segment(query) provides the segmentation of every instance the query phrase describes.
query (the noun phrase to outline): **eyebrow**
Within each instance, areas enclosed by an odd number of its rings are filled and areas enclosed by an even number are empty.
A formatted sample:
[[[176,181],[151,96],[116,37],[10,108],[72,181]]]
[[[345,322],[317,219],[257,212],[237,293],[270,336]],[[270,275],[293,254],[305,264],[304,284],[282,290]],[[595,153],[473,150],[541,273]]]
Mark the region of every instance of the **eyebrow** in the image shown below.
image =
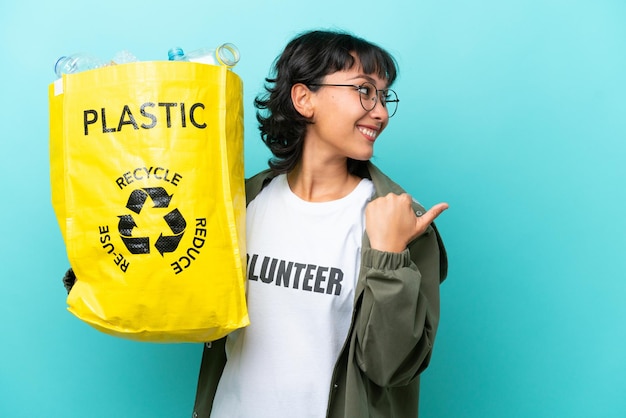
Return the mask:
[[[349,79],[349,80],[353,80],[361,78],[365,79],[373,84],[375,84],[375,80],[370,76],[366,74],[359,74],[355,76]]]
[[[376,86],[376,81],[374,78],[367,74],[362,73],[348,79],[353,81],[360,78],[366,80],[375,86]],[[381,90],[385,90],[389,89],[388,80],[383,80],[385,83],[385,87]]]

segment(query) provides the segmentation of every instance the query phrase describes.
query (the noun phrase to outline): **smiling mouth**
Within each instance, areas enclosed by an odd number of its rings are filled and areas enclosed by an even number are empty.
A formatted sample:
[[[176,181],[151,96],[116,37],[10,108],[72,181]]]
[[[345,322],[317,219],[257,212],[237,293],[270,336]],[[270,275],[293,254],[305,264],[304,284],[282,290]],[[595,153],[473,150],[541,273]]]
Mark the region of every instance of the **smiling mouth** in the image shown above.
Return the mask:
[[[377,136],[379,131],[359,126],[358,129],[359,131],[368,137],[372,139],[376,139]]]

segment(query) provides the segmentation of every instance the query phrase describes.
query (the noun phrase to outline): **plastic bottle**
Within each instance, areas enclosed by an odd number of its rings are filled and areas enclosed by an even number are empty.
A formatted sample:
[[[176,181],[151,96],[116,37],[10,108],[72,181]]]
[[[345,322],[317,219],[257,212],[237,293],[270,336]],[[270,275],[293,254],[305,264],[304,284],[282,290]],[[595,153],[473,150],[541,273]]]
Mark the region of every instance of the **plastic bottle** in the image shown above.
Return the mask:
[[[137,57],[127,50],[123,50],[116,53],[110,62],[106,62],[94,56],[84,53],[78,53],[67,56],[63,56],[58,59],[55,65],[55,73],[60,78],[64,74],[71,74],[103,67],[110,65],[115,65],[136,62],[138,61]]]
[[[78,53],[60,57],[54,67],[56,75],[60,78],[64,74],[72,74],[88,70],[100,68],[105,65],[105,62],[94,56],[84,53]]]
[[[238,49],[233,43],[226,43],[217,47],[216,49],[204,48],[199,49],[186,53],[179,47],[171,48],[168,52],[168,57],[170,61],[186,61],[202,63],[213,65],[224,65],[228,67],[234,67],[238,62],[240,58],[240,54]]]

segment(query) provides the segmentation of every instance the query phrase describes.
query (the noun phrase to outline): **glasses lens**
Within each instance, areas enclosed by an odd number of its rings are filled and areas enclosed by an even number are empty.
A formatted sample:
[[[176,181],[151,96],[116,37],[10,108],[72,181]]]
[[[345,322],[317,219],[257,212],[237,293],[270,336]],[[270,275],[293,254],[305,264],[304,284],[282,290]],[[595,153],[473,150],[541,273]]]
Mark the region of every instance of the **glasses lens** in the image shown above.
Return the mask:
[[[377,101],[380,101],[382,106],[387,109],[389,117],[391,117],[396,113],[399,100],[395,91],[390,89],[382,90],[377,90],[373,84],[366,82],[359,87],[360,98],[362,106],[367,112],[373,110],[376,105]]]
[[[359,95],[362,106],[366,111],[371,111],[375,107],[376,103],[376,98],[377,90],[375,86],[371,83],[365,82],[359,86]]]
[[[389,117],[391,117],[396,113],[398,105],[399,100],[395,91],[390,89],[389,89],[384,92],[384,103],[388,113]]]

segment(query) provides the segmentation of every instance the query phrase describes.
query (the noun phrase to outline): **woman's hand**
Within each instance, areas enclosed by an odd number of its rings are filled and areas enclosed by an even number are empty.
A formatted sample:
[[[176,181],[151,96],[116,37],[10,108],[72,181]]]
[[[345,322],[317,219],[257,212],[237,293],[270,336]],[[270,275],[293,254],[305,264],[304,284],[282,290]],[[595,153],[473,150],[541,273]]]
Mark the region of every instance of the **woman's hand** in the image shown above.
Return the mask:
[[[381,251],[392,252],[402,252],[412,240],[421,235],[434,220],[448,207],[448,203],[439,203],[418,218],[412,208],[412,198],[406,193],[399,195],[390,193],[385,196],[377,198],[368,204],[365,211],[366,225],[366,231],[370,240],[371,248]]]

